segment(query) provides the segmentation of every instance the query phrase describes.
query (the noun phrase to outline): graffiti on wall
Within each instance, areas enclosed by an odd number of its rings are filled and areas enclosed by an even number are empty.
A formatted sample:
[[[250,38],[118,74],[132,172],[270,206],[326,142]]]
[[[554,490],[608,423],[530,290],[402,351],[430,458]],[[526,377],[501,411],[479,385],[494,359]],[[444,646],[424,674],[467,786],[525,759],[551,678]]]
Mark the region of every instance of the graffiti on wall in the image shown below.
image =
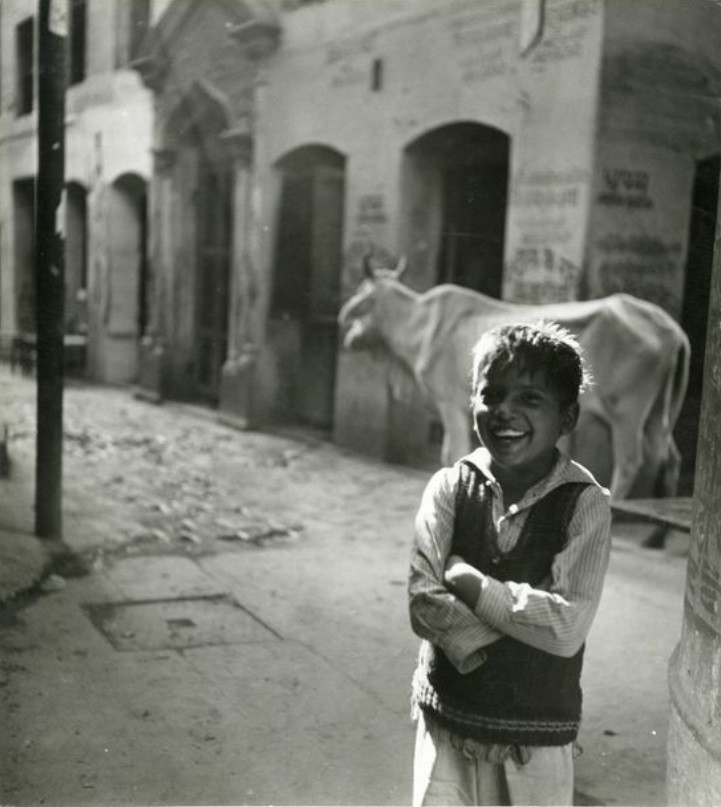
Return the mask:
[[[659,305],[675,318],[681,314],[684,269],[686,260],[690,188],[690,177],[686,163],[672,161],[665,153],[631,154],[617,147],[597,167],[593,235],[589,252],[590,264],[589,276],[594,296],[625,292]]]
[[[331,85],[335,87],[347,87],[364,84],[369,81],[370,60],[375,51],[376,43],[376,32],[371,32],[359,38],[334,42],[327,46],[325,54],[325,62],[327,67]]]
[[[383,224],[387,222],[388,218],[385,206],[385,196],[381,193],[368,193],[360,196],[358,201],[357,224],[362,226],[365,225]]]
[[[511,200],[517,214],[514,220],[515,236],[505,272],[505,296],[520,302],[537,303],[553,302],[573,299],[577,296],[580,273],[579,262],[572,257],[578,250],[578,233],[577,218],[581,210],[590,172],[584,169],[571,167],[566,169],[536,171],[515,177]]]
[[[381,263],[386,259],[390,262],[386,265],[394,265],[391,255],[378,243],[384,239],[385,226],[388,222],[387,201],[384,193],[376,191],[362,194],[357,197],[355,210],[351,216],[352,230],[349,244],[344,255],[342,278],[343,294],[347,293],[358,285],[362,276],[362,257],[367,254],[376,255]]]
[[[575,298],[579,277],[579,267],[555,249],[546,246],[541,248],[520,248],[516,250],[506,269],[507,282],[512,286],[514,299],[533,303],[543,303],[561,301]]]
[[[536,72],[542,71],[548,65],[562,64],[570,60],[582,58],[584,53],[584,47],[591,25],[601,14],[600,0],[566,0],[566,2],[558,2],[547,6],[544,35],[538,46],[532,51],[530,60]]]
[[[598,257],[598,274],[603,293],[626,292],[655,303],[673,314],[678,308],[680,300],[673,290],[679,266],[684,254],[684,245],[678,241],[665,241],[661,238],[639,234],[624,234],[611,232],[597,238],[594,243]]]
[[[475,3],[461,6],[455,14],[449,17],[450,34],[461,72],[461,82],[468,84],[505,75],[509,72],[517,51],[518,22],[516,9],[512,6],[498,6]]]
[[[650,194],[650,172],[643,170],[634,170],[622,168],[605,168],[602,175],[602,187],[596,198],[597,203],[604,206],[632,209],[653,209],[654,202]]]

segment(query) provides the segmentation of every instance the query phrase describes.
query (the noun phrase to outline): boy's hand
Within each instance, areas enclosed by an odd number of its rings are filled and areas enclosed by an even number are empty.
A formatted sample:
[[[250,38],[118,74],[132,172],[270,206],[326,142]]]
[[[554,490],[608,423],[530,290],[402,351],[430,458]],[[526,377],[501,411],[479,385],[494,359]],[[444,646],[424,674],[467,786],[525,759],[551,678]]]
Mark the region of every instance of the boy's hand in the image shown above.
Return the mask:
[[[456,555],[450,555],[446,562],[444,570],[444,584],[448,589],[470,608],[474,609],[481,591],[484,575],[474,567],[464,561],[463,557]]]

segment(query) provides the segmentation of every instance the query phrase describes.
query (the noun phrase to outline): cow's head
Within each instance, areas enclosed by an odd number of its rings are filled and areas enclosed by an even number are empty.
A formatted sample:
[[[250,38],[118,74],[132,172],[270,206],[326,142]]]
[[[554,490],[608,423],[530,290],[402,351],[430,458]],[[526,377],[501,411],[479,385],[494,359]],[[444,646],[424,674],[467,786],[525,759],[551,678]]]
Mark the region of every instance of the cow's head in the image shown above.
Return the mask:
[[[347,349],[362,349],[376,347],[382,340],[379,311],[383,288],[390,283],[398,283],[407,267],[407,261],[403,256],[394,269],[372,267],[369,255],[365,255],[363,261],[364,278],[355,293],[342,307],[337,318],[343,339],[343,346]]]

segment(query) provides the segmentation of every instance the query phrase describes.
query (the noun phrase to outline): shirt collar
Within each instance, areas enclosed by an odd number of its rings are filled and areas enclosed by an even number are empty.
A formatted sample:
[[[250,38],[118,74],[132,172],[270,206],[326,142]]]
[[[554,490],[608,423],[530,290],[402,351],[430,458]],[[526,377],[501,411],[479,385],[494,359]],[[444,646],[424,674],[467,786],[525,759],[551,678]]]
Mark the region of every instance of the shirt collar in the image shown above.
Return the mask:
[[[593,484],[601,487],[590,472],[586,468],[570,458],[567,454],[558,449],[555,462],[549,474],[527,490],[517,504],[519,508],[533,503],[557,487],[567,482],[583,482]],[[491,482],[494,488],[500,488],[491,470],[491,455],[485,447],[481,446],[464,458],[478,468]]]

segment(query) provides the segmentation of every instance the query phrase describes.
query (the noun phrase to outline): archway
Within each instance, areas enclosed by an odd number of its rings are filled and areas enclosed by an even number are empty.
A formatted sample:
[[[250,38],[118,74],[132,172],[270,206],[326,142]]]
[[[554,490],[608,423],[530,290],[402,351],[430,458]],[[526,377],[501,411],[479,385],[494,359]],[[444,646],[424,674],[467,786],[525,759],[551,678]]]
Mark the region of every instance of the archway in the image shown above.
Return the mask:
[[[65,187],[65,328],[67,333],[86,334],[88,329],[87,312],[87,203],[87,192],[83,186],[75,182],[70,182]]]
[[[319,429],[332,429],[337,351],[337,319],[344,219],[345,157],[328,147],[310,145],[295,150],[279,160],[276,166],[282,175],[275,255],[271,318],[277,325],[276,330],[288,331],[283,340],[288,347],[280,358],[279,381],[285,387],[283,415]],[[295,333],[296,348],[290,348],[291,332]]]
[[[459,121],[431,129],[409,143],[404,150],[401,179],[401,252],[407,255],[416,283],[425,288],[441,283],[454,283],[496,298],[501,298],[509,167],[510,137],[498,129],[477,122]],[[412,392],[389,400],[387,457],[391,461],[436,468],[444,429],[437,414],[428,410],[421,392],[413,385]]]
[[[178,323],[177,333],[183,333],[175,347],[179,356],[186,351],[193,352],[191,390],[183,390],[211,405],[218,404],[223,366],[228,357],[231,272],[233,245],[233,175],[231,154],[221,135],[230,129],[231,118],[228,102],[222,92],[204,80],[195,81],[169,116],[165,128],[165,142],[178,154],[173,180],[178,203],[176,211],[179,239],[183,247],[187,277],[183,277],[182,265],[177,266],[174,281],[178,293],[187,300],[193,312],[193,323]]]
[[[34,178],[13,181],[13,190],[14,242],[15,286],[15,315],[16,325],[15,329],[17,334],[34,334],[36,330],[35,264],[36,256],[35,228],[36,208],[36,184]]]
[[[105,352],[103,364],[105,380],[122,383],[134,380],[137,373],[138,345],[145,328],[147,307],[147,197],[145,181],[137,175],[125,174],[118,178],[109,189],[106,211],[107,254],[108,268],[105,293],[107,302],[104,314]]]
[[[683,304],[680,323],[689,338],[691,346],[691,356],[688,391],[675,432],[676,439],[682,453],[682,463],[679,494],[690,495],[693,491],[693,478],[695,467],[708,319],[708,315],[719,192],[719,176],[721,172],[721,155],[717,154],[697,161],[694,180],[688,242],[688,252],[685,271]]]
[[[508,135],[493,127],[473,122],[458,122],[436,128],[420,136],[406,147],[403,164],[403,208],[406,213],[404,227],[407,242],[414,258],[426,266],[417,267],[417,274],[439,282],[455,283],[497,298],[501,296],[510,142]]]

